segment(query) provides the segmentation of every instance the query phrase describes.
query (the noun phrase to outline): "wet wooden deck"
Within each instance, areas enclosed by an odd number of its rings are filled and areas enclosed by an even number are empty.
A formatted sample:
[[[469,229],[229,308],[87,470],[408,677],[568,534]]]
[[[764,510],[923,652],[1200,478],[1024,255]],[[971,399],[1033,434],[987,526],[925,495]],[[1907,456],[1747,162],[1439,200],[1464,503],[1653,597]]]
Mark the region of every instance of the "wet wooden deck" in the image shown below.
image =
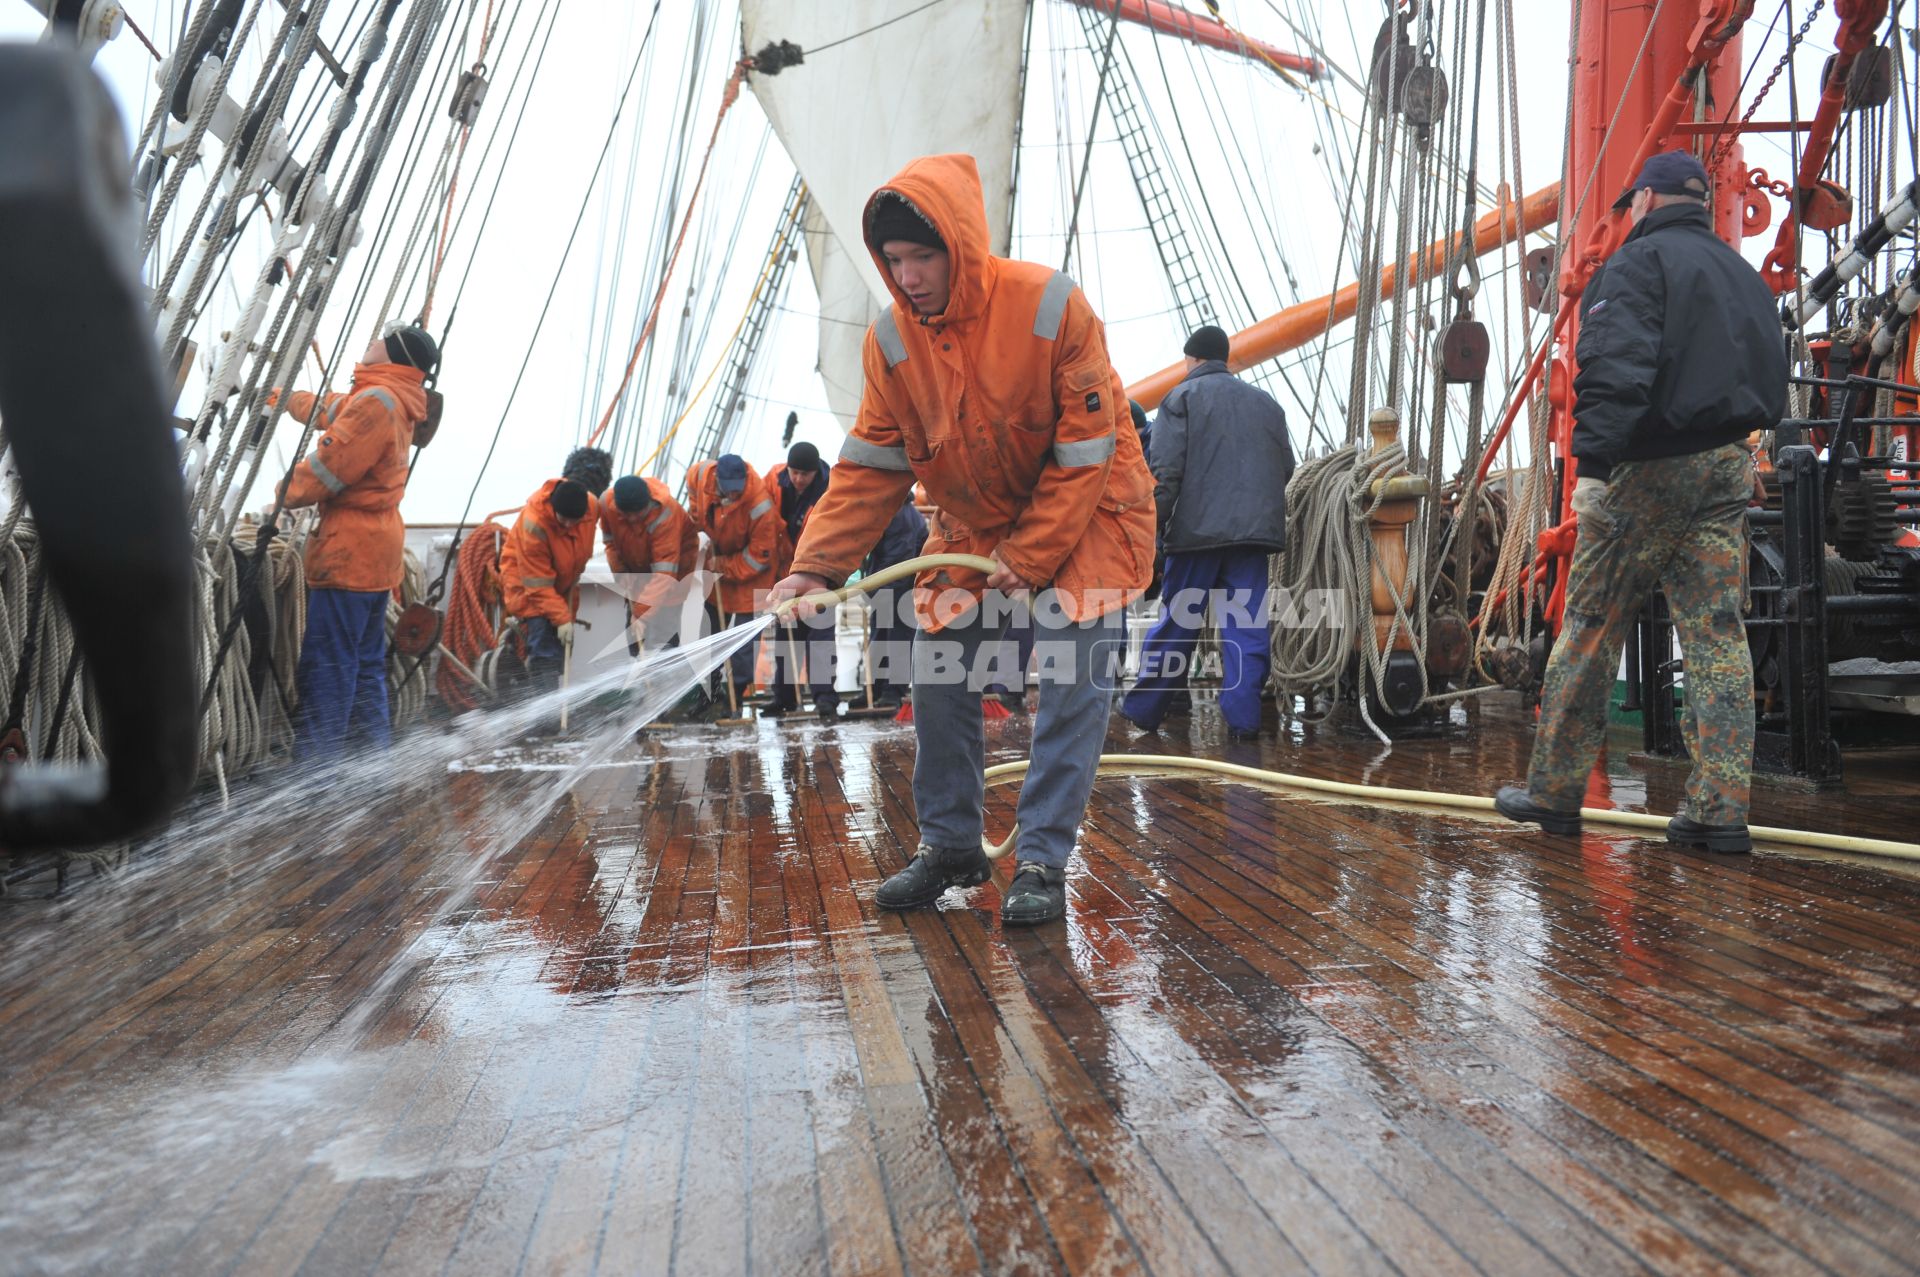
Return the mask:
[[[908,727],[773,725],[658,733],[576,789],[534,831],[487,857],[489,794],[509,773],[454,776],[445,801],[394,814],[390,836],[334,847],[320,829],[291,833],[297,854],[248,870],[244,849],[223,851],[217,876],[182,861],[56,903],[0,909],[0,1271],[811,1273],[951,1272],[1907,1273],[1920,1251],[1920,884],[1908,873],[1828,858],[1713,858],[1610,832],[1559,840],[1489,822],[1312,802],[1247,787],[1168,779],[1101,781],[1072,876],[1068,924],[1007,934],[995,922],[1001,878],[938,911],[899,918],[873,909],[870,888],[912,850]],[[1190,725],[1197,752],[1376,784],[1483,791],[1521,773],[1527,732],[1511,712],[1390,751],[1345,733],[1229,747],[1206,710]],[[1755,820],[1913,838],[1917,759],[1857,761],[1844,794],[1761,787]],[[1617,753],[1603,789],[1622,805],[1671,811],[1681,772]],[[1116,729],[1114,750],[1187,749],[1179,722],[1157,744]],[[1020,756],[1018,720],[989,728],[997,756]],[[994,790],[989,824],[1004,831],[1013,790]]]

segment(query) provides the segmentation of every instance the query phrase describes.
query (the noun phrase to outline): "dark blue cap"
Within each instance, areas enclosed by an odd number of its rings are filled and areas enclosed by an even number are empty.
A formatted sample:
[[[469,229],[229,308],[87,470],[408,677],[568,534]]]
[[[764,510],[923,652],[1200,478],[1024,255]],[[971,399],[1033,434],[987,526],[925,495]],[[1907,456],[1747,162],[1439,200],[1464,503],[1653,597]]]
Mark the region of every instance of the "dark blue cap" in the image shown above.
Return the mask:
[[[1613,205],[1616,210],[1627,209],[1636,190],[1647,189],[1662,195],[1680,195],[1705,200],[1710,192],[1710,183],[1705,169],[1692,153],[1682,148],[1650,156],[1639,173]]]
[[[737,495],[745,489],[747,478],[747,466],[742,457],[736,454],[727,454],[718,458],[716,465],[717,486],[723,495]]]

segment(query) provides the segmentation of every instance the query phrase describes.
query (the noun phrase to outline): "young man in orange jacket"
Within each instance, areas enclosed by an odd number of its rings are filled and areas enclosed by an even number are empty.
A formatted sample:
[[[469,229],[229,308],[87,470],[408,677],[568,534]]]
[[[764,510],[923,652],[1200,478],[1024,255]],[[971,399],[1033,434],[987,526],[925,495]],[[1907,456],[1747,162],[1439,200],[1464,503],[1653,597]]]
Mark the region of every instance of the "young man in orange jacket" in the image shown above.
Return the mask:
[[[661,480],[628,475],[614,482],[610,496],[601,501],[600,525],[609,570],[618,577],[634,578],[634,588],[625,592],[631,601],[633,624],[630,646],[636,653],[649,613],[670,608],[685,592],[680,584],[695,570],[698,554],[697,533],[689,516]],[[664,633],[659,641],[669,641]]]
[[[386,605],[403,574],[404,526],[398,509],[407,481],[414,426],[427,417],[426,377],[436,369],[440,353],[431,337],[420,328],[405,325],[373,340],[356,366],[349,389],[322,402],[309,392],[294,392],[282,401],[289,414],[322,432],[312,452],[295,466],[283,492],[285,508],[318,507],[319,524],[307,541],[308,619],[297,675],[298,699],[293,716],[296,756],[303,762],[336,759],[348,746],[385,748],[391,743],[386,664]]]
[[[1021,926],[1064,916],[1064,875],[1104,743],[1125,606],[1150,578],[1154,524],[1151,478],[1126,415],[1124,388],[1109,361],[1102,324],[1075,283],[1060,271],[992,256],[980,182],[971,156],[945,155],[917,159],[870,199],[864,215],[865,240],[894,297],[864,343],[865,392],[855,427],[843,445],[831,487],[814,510],[773,604],[844,580],[871,549],[918,476],[938,512],[927,549],[992,557],[993,572],[945,568],[920,578],[912,692],[918,751],[913,785],[922,845],[911,863],[879,888],[875,901],[887,908],[930,907],[948,887],[984,883],[991,869],[982,852],[984,739],[979,690],[994,674],[980,658],[996,653],[1009,616],[1008,596],[1035,591],[1041,695],[1033,730],[1032,765],[1018,803],[1018,867],[1002,901],[1002,922]]]
[[[528,499],[501,549],[500,572],[505,610],[520,621],[528,650],[527,673],[535,693],[557,691],[566,649],[572,646],[575,637],[574,590],[593,552],[596,523],[595,499],[586,486],[567,477],[548,481]]]
[[[696,527],[708,537],[714,557],[713,567],[719,578],[718,593],[724,624],[731,626],[756,614],[763,594],[774,584],[780,547],[780,524],[777,499],[754,469],[735,453],[690,466],[687,479],[688,511]],[[750,644],[729,658],[728,673],[734,684],[734,700],[743,697],[754,676],[756,644]]]

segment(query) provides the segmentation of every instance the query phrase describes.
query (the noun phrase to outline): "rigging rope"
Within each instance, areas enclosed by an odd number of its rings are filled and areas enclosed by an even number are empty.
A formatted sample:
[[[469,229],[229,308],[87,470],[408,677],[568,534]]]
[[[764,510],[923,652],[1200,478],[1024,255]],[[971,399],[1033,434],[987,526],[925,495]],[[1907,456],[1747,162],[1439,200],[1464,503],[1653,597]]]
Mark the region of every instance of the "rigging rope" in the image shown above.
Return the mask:
[[[702,189],[722,124],[737,98],[746,73],[751,64],[749,59],[743,58],[736,64],[723,89],[721,103],[693,189],[690,193],[680,228],[641,333],[628,360],[620,383],[587,441],[589,445],[597,444],[625,393],[642,351],[651,339],[675,264],[679,256]]]

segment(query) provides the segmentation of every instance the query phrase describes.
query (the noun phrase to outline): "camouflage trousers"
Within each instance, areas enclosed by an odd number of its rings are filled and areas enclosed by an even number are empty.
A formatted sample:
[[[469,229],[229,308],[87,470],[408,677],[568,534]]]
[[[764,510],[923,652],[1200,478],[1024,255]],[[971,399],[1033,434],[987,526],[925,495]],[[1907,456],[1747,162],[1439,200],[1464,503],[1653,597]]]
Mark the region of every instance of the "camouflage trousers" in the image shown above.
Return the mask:
[[[1531,758],[1527,788],[1535,801],[1556,810],[1578,809],[1605,738],[1609,700],[1627,630],[1655,586],[1664,589],[1685,661],[1685,738],[1693,761],[1684,812],[1699,822],[1716,825],[1745,823],[1749,804],[1755,716],[1751,659],[1742,619],[1747,553],[1745,514],[1752,485],[1749,456],[1738,444],[1703,453],[1616,465],[1599,509],[1580,520],[1562,629],[1546,671],[1539,726]]]

